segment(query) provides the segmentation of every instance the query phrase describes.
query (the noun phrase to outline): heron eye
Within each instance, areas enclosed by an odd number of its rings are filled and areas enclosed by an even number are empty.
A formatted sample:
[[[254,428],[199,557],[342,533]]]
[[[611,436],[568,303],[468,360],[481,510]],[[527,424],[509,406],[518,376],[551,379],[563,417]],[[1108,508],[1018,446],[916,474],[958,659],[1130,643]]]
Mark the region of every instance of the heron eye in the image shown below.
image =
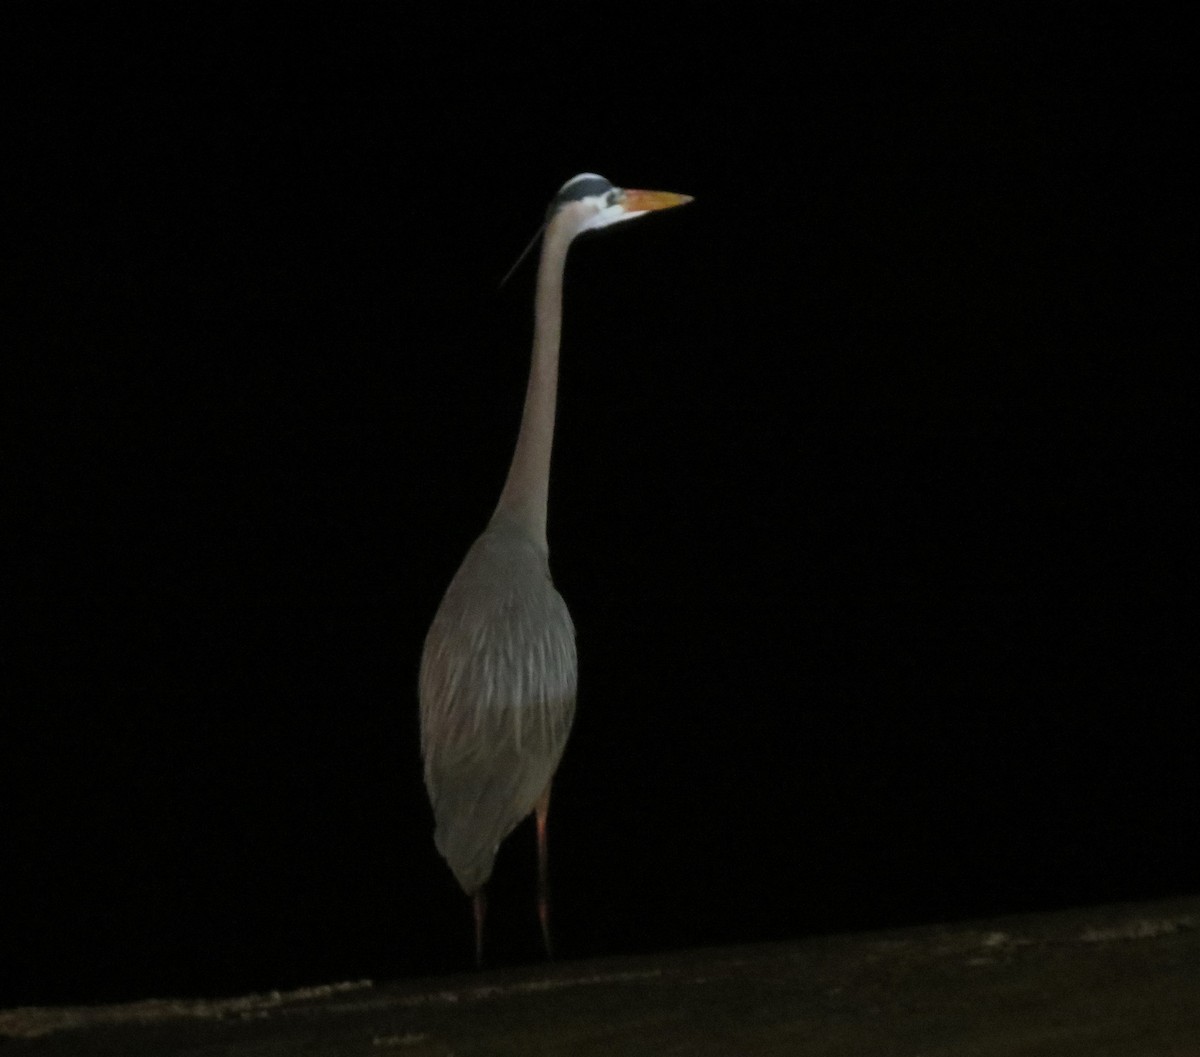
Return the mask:
[[[608,192],[605,198],[605,204],[607,208],[617,204],[622,200],[623,196],[619,190],[614,188]]]

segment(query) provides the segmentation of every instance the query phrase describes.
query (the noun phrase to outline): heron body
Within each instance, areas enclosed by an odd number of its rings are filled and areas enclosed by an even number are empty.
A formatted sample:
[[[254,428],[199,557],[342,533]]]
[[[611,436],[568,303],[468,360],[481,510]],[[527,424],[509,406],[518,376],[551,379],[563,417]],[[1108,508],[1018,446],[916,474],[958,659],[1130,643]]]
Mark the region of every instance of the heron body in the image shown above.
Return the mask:
[[[522,420],[506,482],[490,523],[468,552],[444,595],[425,640],[419,683],[421,738],[425,783],[435,816],[435,843],[463,889],[475,902],[476,958],[481,962],[485,888],[500,844],[526,816],[536,813],[539,869],[539,915],[548,955],[550,951],[546,833],[550,786],[565,747],[574,715],[577,673],[574,630],[570,615],[550,576],[545,528],[561,327],[563,274],[569,245],[577,234],[689,201],[688,196],[616,188],[602,177],[583,173],[562,186],[548,210],[537,282],[533,352]]]
[[[565,603],[551,582],[546,550],[512,519],[496,517],[472,547],[452,581],[427,636],[421,675],[422,705],[438,704],[437,725],[426,716],[422,725],[426,783],[436,819],[435,842],[465,892],[472,895],[488,881],[499,844],[528,815],[548,787],[565,747],[574,713],[577,673],[574,629]]]

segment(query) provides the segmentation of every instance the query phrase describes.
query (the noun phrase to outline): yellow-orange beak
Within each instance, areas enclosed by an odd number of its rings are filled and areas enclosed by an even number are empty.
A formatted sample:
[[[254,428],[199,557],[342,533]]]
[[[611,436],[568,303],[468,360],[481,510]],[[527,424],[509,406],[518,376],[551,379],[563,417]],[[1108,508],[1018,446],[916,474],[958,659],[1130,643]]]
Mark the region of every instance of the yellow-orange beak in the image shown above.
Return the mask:
[[[693,200],[692,196],[670,192],[632,189],[626,189],[622,203],[626,210],[630,212],[638,212],[667,209],[685,204]]]

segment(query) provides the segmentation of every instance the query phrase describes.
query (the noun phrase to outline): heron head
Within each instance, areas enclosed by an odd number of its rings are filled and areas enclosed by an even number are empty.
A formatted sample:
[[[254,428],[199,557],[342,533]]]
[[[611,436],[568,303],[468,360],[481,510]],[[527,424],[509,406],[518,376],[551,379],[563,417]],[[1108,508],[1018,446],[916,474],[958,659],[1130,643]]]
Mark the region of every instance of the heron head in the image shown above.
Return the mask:
[[[641,216],[648,212],[670,208],[692,201],[692,196],[667,192],[617,188],[605,178],[593,173],[582,173],[567,181],[560,189],[550,204],[547,214],[547,224],[560,217],[571,222],[575,234],[604,227]]]
[[[600,229],[621,221],[635,218],[651,211],[666,209],[692,201],[692,196],[667,192],[616,188],[605,178],[593,173],[582,173],[567,181],[552,200],[547,210],[545,221],[501,281],[500,286],[504,285],[551,225],[569,241],[584,231]]]

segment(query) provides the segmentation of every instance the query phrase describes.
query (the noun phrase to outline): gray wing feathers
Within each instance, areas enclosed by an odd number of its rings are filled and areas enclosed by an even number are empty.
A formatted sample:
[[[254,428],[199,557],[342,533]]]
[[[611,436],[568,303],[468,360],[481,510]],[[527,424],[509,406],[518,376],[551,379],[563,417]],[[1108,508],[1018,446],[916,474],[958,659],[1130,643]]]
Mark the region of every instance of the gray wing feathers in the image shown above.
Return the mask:
[[[551,582],[545,555],[522,534],[493,525],[472,547],[446,593],[426,639],[420,674],[421,740],[426,783],[436,819],[435,842],[467,894],[474,892],[488,880],[498,845],[530,813],[554,774],[566,744],[574,712],[577,670],[573,626],[565,605]]]

